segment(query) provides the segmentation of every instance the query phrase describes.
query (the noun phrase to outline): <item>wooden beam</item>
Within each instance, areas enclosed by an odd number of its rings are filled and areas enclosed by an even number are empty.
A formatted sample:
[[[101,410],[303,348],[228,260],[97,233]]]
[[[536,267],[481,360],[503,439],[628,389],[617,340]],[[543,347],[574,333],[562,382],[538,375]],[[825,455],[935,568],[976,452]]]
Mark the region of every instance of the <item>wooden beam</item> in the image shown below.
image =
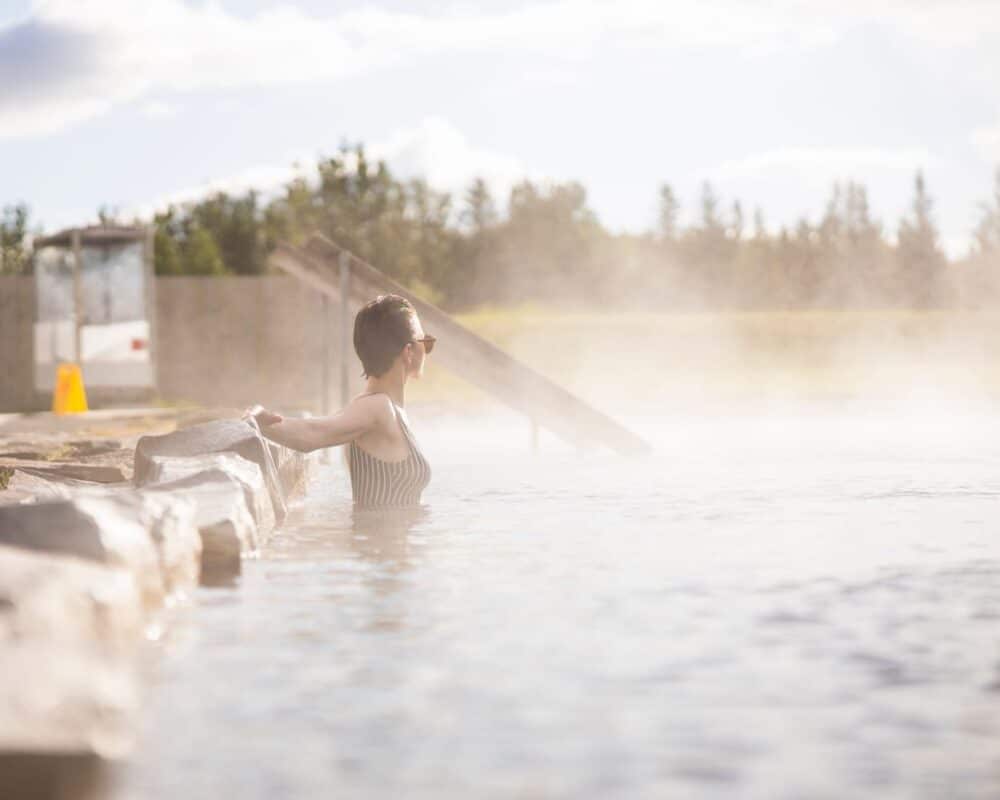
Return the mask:
[[[79,229],[74,229],[71,234],[72,258],[73,267],[72,271],[73,283],[74,313],[74,362],[82,367],[83,362],[82,353],[82,334],[84,303],[83,296],[83,272],[81,235]]]
[[[355,256],[348,254],[350,261],[349,299],[362,304],[378,294],[393,293],[406,297],[415,307],[426,329],[440,337],[433,358],[446,368],[536,421],[570,443],[587,445],[600,444],[622,453],[631,454],[647,453],[651,449],[646,442],[608,416],[590,406],[564,388],[463,326],[445,312],[415,295],[398,283]],[[321,236],[313,236],[304,249],[281,243],[271,255],[271,263],[327,297],[340,299],[340,274],[341,254],[346,252]]]
[[[341,253],[339,264],[339,291],[341,296],[340,319],[340,392],[341,407],[346,406],[350,398],[349,366],[352,341],[352,323],[349,306],[350,301],[351,267],[349,255],[345,252]]]

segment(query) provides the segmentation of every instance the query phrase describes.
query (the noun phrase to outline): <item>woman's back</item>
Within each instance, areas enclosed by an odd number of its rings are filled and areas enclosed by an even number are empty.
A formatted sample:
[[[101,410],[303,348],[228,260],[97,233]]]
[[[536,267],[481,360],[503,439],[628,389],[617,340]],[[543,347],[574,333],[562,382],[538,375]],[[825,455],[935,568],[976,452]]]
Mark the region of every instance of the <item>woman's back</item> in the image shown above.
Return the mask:
[[[405,459],[398,461],[387,461],[377,457],[363,449],[353,439],[348,446],[348,465],[351,478],[354,505],[366,507],[407,506],[419,504],[421,493],[430,481],[431,473],[429,464],[421,452],[400,410],[392,403],[393,413],[407,446],[408,454]]]

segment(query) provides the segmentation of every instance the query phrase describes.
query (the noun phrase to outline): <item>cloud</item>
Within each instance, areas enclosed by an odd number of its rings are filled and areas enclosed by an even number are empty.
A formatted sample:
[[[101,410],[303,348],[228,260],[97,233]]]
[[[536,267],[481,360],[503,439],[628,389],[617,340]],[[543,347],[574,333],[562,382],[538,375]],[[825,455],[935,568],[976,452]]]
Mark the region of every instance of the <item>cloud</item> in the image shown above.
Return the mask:
[[[765,197],[770,231],[774,232],[783,227],[793,228],[802,219],[821,218],[832,184],[849,180],[858,181],[868,187],[872,215],[883,222],[887,236],[892,239],[899,219],[910,212],[915,174],[919,169],[930,182],[930,191],[933,198],[939,180],[948,187],[947,176],[952,165],[951,160],[922,147],[910,146],[893,148],[788,147],[765,151],[716,165],[700,174],[699,179],[712,181],[720,194],[738,197],[742,200]],[[964,219],[950,214],[935,215],[941,228],[941,244],[951,258],[961,257],[968,251],[969,239]]]
[[[215,4],[192,8],[176,0],[145,0],[141,5],[127,0],[59,0],[36,6],[30,18],[0,29],[0,138],[52,133],[158,90],[183,92],[339,78],[369,67],[374,63],[362,47],[350,45],[336,26],[316,24],[294,9],[277,9],[246,20],[227,14]]]
[[[1000,21],[995,0],[883,0],[877,4],[866,0],[850,0],[842,6],[842,13],[870,21],[898,27],[913,37],[927,44],[942,47],[963,47],[980,43],[1000,35]]]
[[[544,180],[545,176],[529,168],[514,157],[474,145],[451,123],[439,117],[429,117],[413,127],[397,131],[385,139],[366,146],[366,154],[374,160],[384,160],[396,176],[403,179],[424,178],[433,188],[460,196],[474,178],[484,178],[499,204],[503,205],[513,185],[526,178]],[[319,159],[313,155],[303,157],[300,153],[272,163],[253,165],[236,173],[215,178],[165,194],[127,210],[123,217],[147,219],[168,207],[196,202],[218,192],[239,195],[255,189],[264,199],[278,196],[289,182],[297,178],[314,179]]]
[[[537,54],[559,63],[588,57],[605,42],[625,43],[634,48],[725,47],[751,50],[819,46],[834,42],[848,27],[867,21],[896,27],[933,45],[963,46],[1000,33],[1000,15],[993,13],[992,0],[924,0],[917,11],[911,0],[885,2],[776,0],[765,5],[733,0],[616,0],[551,0],[496,13],[453,8],[435,15],[383,10],[369,6],[336,14],[309,16],[285,4],[248,17],[231,14],[215,3],[188,5],[178,0],[50,0],[36,3],[27,19],[0,28],[0,138],[47,134],[158,92],[184,92],[337,80],[432,55],[470,53]]]
[[[890,149],[878,148],[829,148],[789,147],[762,152],[736,160],[724,162],[706,171],[705,177],[710,180],[724,181],[765,175],[786,174],[827,183],[837,179],[865,174],[874,169],[909,172],[930,167],[938,163],[938,159],[926,149],[917,147],[907,147]]]
[[[199,201],[216,194],[242,195],[252,190],[257,192],[264,198],[274,197],[282,191],[287,184],[298,178],[311,178],[315,173],[317,162],[316,158],[298,159],[291,157],[280,164],[262,164],[250,166],[238,172],[208,179],[201,183],[168,192],[126,210],[122,216],[127,219],[137,218],[147,220],[172,206],[182,206]]]
[[[31,19],[0,30],[0,137],[14,137],[52,130],[106,112],[113,104],[114,100],[95,91],[90,76],[103,72],[100,43],[95,37],[84,35],[70,26]]]
[[[980,157],[986,162],[1000,166],[1000,120],[991,126],[981,127],[974,130],[971,137],[972,143]]]
[[[459,195],[474,178],[482,178],[489,184],[496,197],[502,202],[516,183],[526,178],[541,180],[545,176],[527,168],[525,164],[515,157],[475,146],[451,123],[438,117],[430,117],[414,128],[396,132],[383,142],[375,142],[369,150],[375,158],[385,160],[396,174],[405,177],[423,177],[432,187]]]
[[[178,111],[177,107],[164,101],[156,100],[152,100],[143,103],[139,111],[146,117],[152,119],[159,119],[172,117],[176,115]]]

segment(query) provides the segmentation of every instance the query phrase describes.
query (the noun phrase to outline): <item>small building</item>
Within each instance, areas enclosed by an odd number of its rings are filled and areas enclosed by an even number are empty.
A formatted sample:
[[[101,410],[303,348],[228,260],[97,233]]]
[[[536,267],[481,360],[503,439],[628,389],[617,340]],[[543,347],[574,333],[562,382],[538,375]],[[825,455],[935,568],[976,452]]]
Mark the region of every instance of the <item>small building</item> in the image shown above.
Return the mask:
[[[153,344],[154,293],[152,231],[144,227],[101,225],[67,230],[35,240],[33,261],[36,295],[36,319],[34,331],[34,370],[36,391],[51,392],[54,386],[56,366],[64,361],[80,363],[88,392],[108,396],[148,396],[155,387]]]

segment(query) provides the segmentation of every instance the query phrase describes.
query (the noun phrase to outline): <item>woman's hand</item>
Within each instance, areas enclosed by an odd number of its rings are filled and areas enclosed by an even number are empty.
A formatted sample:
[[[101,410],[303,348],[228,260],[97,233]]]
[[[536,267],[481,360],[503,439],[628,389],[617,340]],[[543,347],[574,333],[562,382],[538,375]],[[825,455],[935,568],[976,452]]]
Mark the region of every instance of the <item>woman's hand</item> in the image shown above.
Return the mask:
[[[246,420],[251,418],[255,420],[257,424],[261,429],[279,423],[283,421],[283,417],[276,413],[268,410],[259,405],[255,405],[245,410],[242,419]]]

